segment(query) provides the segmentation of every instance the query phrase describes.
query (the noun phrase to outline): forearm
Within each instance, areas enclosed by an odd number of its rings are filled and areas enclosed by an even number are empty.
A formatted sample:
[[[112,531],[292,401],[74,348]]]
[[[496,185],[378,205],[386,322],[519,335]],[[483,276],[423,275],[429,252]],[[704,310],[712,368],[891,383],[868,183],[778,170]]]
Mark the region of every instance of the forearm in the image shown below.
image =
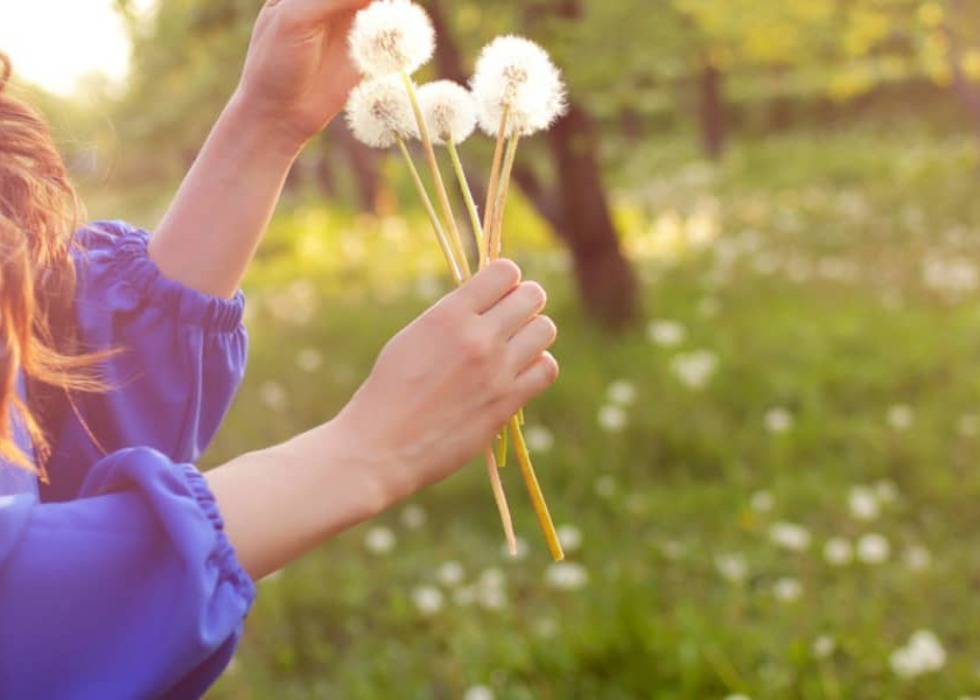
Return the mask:
[[[236,94],[225,108],[150,241],[149,254],[165,276],[204,293],[228,298],[234,294],[270,220],[281,192],[286,176],[302,145],[272,126],[248,117]]]
[[[272,448],[244,455],[205,474],[225,521],[225,528],[243,566],[254,578],[259,579],[303,555],[330,537],[378,513],[393,502],[395,496],[387,491],[378,477],[379,472],[345,431],[335,421],[319,427]]]

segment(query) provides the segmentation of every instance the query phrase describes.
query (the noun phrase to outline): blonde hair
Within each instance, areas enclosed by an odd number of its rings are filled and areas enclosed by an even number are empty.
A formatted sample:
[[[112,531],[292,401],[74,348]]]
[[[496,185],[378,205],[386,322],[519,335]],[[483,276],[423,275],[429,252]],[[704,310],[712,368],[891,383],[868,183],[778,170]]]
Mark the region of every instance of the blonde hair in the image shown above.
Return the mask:
[[[18,371],[22,371],[27,382],[63,392],[70,397],[70,391],[97,391],[103,388],[93,369],[105,354],[79,354],[74,346],[73,309],[76,274],[70,250],[71,234],[81,208],[47,124],[33,109],[9,94],[10,60],[0,52],[0,458],[43,475],[43,465],[50,448],[41,417],[17,393]],[[22,423],[29,433],[40,467],[36,467],[14,441],[14,420]]]

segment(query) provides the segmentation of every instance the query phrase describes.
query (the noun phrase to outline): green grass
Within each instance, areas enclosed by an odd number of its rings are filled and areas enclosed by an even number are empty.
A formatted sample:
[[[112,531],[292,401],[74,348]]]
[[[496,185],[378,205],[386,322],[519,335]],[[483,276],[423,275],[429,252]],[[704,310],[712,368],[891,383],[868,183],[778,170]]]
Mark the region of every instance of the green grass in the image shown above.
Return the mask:
[[[554,571],[516,471],[503,474],[527,555],[508,561],[485,475],[476,465],[377,520],[339,537],[277,577],[263,583],[235,664],[211,695],[215,698],[461,698],[475,684],[492,688],[498,699],[722,698],[738,692],[757,698],[953,698],[979,693],[980,534],[980,439],[973,429],[980,411],[980,310],[976,288],[944,289],[923,279],[925,260],[957,261],[977,273],[980,218],[974,143],[964,136],[931,136],[907,127],[899,132],[864,130],[742,144],[721,167],[675,163],[679,148],[657,143],[624,165],[618,205],[642,280],[647,317],[682,324],[687,336],[676,348],[651,343],[644,324],[619,338],[603,335],[581,315],[563,259],[536,234],[515,252],[530,275],[545,281],[561,331],[555,351],[564,371],[558,384],[527,409],[528,425],[553,437],[553,447],[535,453],[539,475],[557,524],[577,527],[582,546],[569,548],[569,560],[587,573],[585,585],[560,589],[548,583]],[[442,267],[421,219],[373,222],[312,208],[281,217],[248,286],[252,345],[248,378],[208,459],[211,464],[330,418],[365,376],[386,338],[426,306]],[[932,630],[946,651],[942,669],[905,679],[890,669],[890,657],[919,629]],[[822,550],[830,537],[856,541],[870,532],[887,537],[891,554],[884,564],[828,564]],[[883,482],[897,491],[872,522],[857,519],[847,506],[851,488]],[[676,376],[674,363],[696,350],[711,353],[718,366],[703,388],[691,388]],[[618,380],[636,389],[621,431],[603,429],[597,417]],[[781,549],[770,540],[770,527],[782,521],[803,525],[813,540],[802,553]],[[395,535],[397,548],[374,554],[364,542],[379,525]],[[442,592],[442,608],[427,615],[415,604],[419,586]],[[783,433],[767,430],[767,413],[787,410],[793,422]],[[912,408],[914,420],[902,430],[888,420],[895,406]],[[723,577],[718,558],[735,555],[741,577]],[[799,583],[799,598],[781,601],[782,578]],[[439,576],[448,561],[463,567],[459,584]],[[526,210],[518,210],[512,228],[537,230]],[[925,549],[929,563],[910,568],[906,555]],[[816,653],[813,645],[822,636],[834,640],[832,653]],[[753,508],[760,491],[771,496],[772,510]],[[697,232],[707,231],[711,245],[698,246]]]

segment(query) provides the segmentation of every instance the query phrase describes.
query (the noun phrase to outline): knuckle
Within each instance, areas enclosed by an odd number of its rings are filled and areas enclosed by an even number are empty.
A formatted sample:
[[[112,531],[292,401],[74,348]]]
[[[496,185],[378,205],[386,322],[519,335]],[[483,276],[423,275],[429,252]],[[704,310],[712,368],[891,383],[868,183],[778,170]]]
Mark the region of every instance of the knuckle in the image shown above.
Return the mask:
[[[476,328],[460,335],[459,342],[459,350],[464,360],[473,364],[480,364],[484,363],[491,358],[494,349],[493,338],[491,334],[485,333]]]

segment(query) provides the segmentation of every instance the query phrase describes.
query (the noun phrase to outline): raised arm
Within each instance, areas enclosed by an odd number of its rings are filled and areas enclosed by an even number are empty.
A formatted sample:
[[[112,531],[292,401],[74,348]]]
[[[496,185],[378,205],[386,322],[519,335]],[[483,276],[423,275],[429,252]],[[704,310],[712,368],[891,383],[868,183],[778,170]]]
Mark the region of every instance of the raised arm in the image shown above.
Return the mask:
[[[348,57],[346,38],[354,13],[371,0],[267,0],[258,17],[238,87],[216,123],[149,244],[149,255],[167,277],[204,293],[229,298],[234,294],[265,230],[280,195],[287,172],[304,145],[341,110],[358,76]]]

